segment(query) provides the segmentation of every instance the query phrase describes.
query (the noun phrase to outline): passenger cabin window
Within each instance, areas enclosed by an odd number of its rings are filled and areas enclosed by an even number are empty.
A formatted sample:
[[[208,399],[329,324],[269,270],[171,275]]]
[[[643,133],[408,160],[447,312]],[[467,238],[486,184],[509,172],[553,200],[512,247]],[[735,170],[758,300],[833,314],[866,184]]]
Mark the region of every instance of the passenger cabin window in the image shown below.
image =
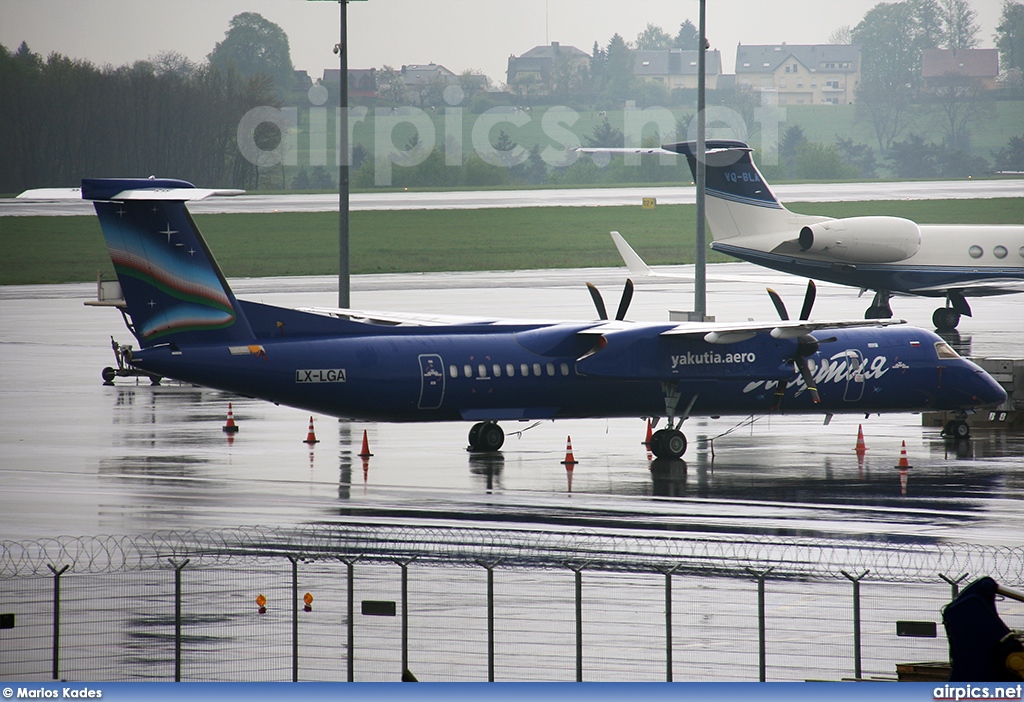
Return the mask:
[[[562,376],[568,376],[569,374],[569,368],[568,364],[562,362],[560,368]]]
[[[458,377],[458,369],[456,365],[452,364],[449,369],[449,371],[450,375],[453,379]]]
[[[969,249],[969,254],[971,257],[976,259],[981,257],[983,254],[983,250],[980,246],[972,245]]]
[[[993,253],[996,258],[1001,259],[1005,258],[1008,253],[1007,247],[1001,245],[997,245],[993,250]]]
[[[541,376],[542,372],[541,365],[538,363],[534,363],[533,366],[533,372],[534,376],[538,377]]]
[[[945,341],[939,341],[934,344],[937,355],[939,359],[953,359],[960,358],[959,354]]]
[[[471,378],[472,376],[472,369],[471,365],[467,364],[465,365],[464,366],[464,374],[466,378]]]
[[[525,377],[529,376],[529,368],[527,364],[526,363],[522,363],[520,367],[521,377]]]

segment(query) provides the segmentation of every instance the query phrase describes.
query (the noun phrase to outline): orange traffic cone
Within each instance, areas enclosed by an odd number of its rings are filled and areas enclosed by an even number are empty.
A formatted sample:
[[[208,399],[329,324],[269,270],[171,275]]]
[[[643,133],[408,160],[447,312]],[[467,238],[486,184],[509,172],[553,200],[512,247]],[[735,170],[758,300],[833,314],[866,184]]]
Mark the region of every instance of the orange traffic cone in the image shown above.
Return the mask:
[[[641,443],[645,446],[650,447],[652,436],[652,424],[649,418],[647,420],[646,439]]]
[[[575,459],[573,453],[571,442],[571,437],[567,435],[567,446],[565,459],[561,463],[567,466],[573,466],[578,463]]]
[[[902,445],[900,458],[896,468],[901,469],[907,469],[913,467],[909,464],[908,460],[905,442],[903,440]]]
[[[373,455],[369,450],[368,441],[367,431],[365,429],[364,431],[361,450],[358,456],[362,458],[367,458]]]
[[[222,428],[223,431],[231,434],[236,433],[239,429],[235,422],[233,416],[232,405],[229,401],[229,406],[226,423]]]
[[[306,440],[305,438],[305,443],[310,444],[314,444],[319,442],[314,433],[313,418],[311,415],[310,418],[308,432]]]
[[[863,454],[867,449],[864,440],[862,425],[858,425],[858,434],[855,449],[856,453]]]

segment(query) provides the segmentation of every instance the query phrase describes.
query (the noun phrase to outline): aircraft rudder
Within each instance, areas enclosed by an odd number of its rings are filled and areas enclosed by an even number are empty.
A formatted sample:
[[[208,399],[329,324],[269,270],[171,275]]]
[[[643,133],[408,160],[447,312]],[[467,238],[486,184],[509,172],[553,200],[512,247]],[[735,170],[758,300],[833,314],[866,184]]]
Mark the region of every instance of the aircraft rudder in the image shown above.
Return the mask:
[[[122,179],[82,180],[83,198],[93,201],[132,322],[132,330],[142,347],[162,343],[197,343],[249,341],[254,336],[229,286],[185,204],[192,196],[191,185],[183,181]]]
[[[775,209],[784,209],[782,204],[775,196],[754,163],[752,157],[753,149],[744,142],[736,140],[707,140],[705,146],[705,168],[706,190],[709,195],[740,203]],[[696,177],[696,142],[681,142],[662,147],[685,155],[692,174]]]

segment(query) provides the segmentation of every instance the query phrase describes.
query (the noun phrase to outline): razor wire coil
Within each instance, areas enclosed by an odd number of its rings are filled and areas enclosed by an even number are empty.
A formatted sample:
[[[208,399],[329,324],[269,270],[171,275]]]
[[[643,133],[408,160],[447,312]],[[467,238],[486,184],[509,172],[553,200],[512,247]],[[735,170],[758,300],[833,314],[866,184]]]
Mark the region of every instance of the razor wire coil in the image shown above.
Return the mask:
[[[171,568],[189,558],[191,568],[237,565],[272,557],[291,557],[307,561],[411,561],[421,566],[478,568],[489,562],[498,568],[561,569],[567,566],[614,572],[649,572],[675,568],[676,573],[750,578],[750,572],[770,570],[772,579],[815,579],[843,577],[841,572],[868,572],[867,580],[890,582],[933,582],[938,575],[988,575],[1012,588],[1024,585],[1024,547],[991,546],[967,543],[898,543],[863,541],[832,541],[759,535],[708,537],[643,536],[602,533],[594,530],[558,531],[348,524],[307,525],[293,529],[256,526],[221,530],[177,530],[141,535],[68,536],[27,541],[0,541],[0,579],[45,576],[67,564],[71,573],[110,573]]]

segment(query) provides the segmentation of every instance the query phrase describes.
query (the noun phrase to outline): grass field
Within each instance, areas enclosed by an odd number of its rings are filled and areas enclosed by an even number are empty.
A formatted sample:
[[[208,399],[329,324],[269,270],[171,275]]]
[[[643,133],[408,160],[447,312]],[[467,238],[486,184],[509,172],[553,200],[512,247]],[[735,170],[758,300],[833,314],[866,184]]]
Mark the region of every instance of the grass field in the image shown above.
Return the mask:
[[[653,210],[631,207],[548,208],[352,212],[350,223],[351,272],[355,273],[413,272],[619,266],[623,265],[607,232],[618,229],[650,264],[692,263],[695,213],[692,205],[661,205]],[[338,221],[336,212],[198,215],[194,216],[225,274],[230,277],[325,275],[337,273]],[[6,217],[0,220],[0,285],[95,281],[98,270],[111,276],[113,269],[95,216],[73,217]],[[842,217],[874,214],[906,217],[921,223],[1024,223],[1024,199],[831,203],[794,203],[788,206],[796,212]],[[709,250],[708,262],[732,260]]]

